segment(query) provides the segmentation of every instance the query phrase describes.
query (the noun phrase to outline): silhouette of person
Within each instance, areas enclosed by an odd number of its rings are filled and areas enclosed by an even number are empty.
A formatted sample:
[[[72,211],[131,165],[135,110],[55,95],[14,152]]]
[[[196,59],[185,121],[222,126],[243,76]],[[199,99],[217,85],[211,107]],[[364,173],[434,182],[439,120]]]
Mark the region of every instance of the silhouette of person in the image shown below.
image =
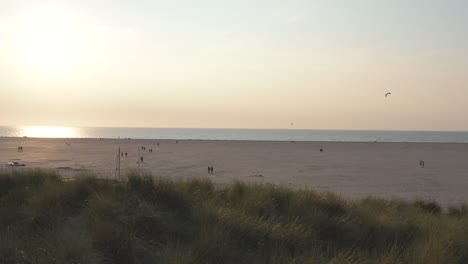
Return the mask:
[[[127,152],[125,152],[125,156],[127,157]]]
[[[140,162],[143,163],[143,156],[140,157]]]
[[[213,173],[213,167],[212,165],[210,169],[211,173],[212,175]]]

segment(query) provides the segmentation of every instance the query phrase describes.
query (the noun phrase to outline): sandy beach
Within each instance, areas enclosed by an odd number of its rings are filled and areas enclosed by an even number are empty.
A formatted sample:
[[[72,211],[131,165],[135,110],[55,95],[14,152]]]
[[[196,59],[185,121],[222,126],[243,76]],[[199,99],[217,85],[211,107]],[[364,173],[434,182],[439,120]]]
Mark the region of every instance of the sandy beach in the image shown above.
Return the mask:
[[[187,179],[191,177],[208,177],[218,184],[228,183],[237,180],[248,182],[269,183],[295,188],[305,188],[320,191],[331,191],[348,198],[358,198],[369,195],[388,198],[413,199],[417,198],[432,199],[444,205],[468,202],[468,144],[408,143],[352,143],[330,142],[279,142],[245,141],[154,140],[124,139],[49,139],[27,138],[0,138],[0,160],[2,168],[7,168],[6,161],[16,161],[26,164],[26,168],[40,168],[55,169],[67,177],[73,177],[89,171],[101,177],[114,178],[118,148],[128,155],[121,158],[121,170],[123,175],[129,169],[140,169],[159,175],[176,179]],[[144,160],[141,164],[137,164],[139,147]],[[207,166],[214,166],[214,174],[207,174]],[[419,165],[420,159],[425,161],[424,168]],[[141,146],[146,146],[146,151],[141,151]],[[19,146],[23,146],[23,151],[18,151]]]

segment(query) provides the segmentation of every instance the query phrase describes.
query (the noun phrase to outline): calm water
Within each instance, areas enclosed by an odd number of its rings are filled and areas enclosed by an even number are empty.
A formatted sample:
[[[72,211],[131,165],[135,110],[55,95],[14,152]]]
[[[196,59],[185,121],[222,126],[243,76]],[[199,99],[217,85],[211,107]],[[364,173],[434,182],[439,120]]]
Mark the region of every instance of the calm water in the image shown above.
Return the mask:
[[[415,142],[468,143],[468,132],[405,131],[361,131],[339,130],[292,130],[270,129],[203,129],[181,128],[90,128],[29,126],[27,127],[0,127],[0,137],[24,137],[73,138],[119,138],[159,139],[226,140],[255,140],[278,141],[332,141],[355,142]]]

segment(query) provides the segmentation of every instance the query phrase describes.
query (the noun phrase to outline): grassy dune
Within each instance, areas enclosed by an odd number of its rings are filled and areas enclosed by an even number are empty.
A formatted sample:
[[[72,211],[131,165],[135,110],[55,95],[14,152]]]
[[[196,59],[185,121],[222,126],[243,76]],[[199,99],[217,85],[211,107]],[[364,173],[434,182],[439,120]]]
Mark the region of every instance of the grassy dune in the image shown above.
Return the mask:
[[[358,201],[348,201],[331,194],[321,194],[310,191],[295,191],[280,187],[251,185],[238,183],[216,189],[210,181],[202,179],[180,182],[133,173],[129,174],[125,183],[99,180],[89,176],[65,182],[56,173],[44,171],[19,170],[0,172],[0,263],[426,263],[468,263],[468,209],[464,206],[442,209],[436,203],[424,201],[410,202],[369,198]]]

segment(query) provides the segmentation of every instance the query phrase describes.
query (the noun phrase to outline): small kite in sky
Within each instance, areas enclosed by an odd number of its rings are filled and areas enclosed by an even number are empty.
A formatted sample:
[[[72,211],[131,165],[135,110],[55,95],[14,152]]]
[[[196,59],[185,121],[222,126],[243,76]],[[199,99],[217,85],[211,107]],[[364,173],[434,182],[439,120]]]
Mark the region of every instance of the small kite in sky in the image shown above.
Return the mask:
[[[388,91],[385,95],[385,97],[387,97],[392,94],[389,92]]]

